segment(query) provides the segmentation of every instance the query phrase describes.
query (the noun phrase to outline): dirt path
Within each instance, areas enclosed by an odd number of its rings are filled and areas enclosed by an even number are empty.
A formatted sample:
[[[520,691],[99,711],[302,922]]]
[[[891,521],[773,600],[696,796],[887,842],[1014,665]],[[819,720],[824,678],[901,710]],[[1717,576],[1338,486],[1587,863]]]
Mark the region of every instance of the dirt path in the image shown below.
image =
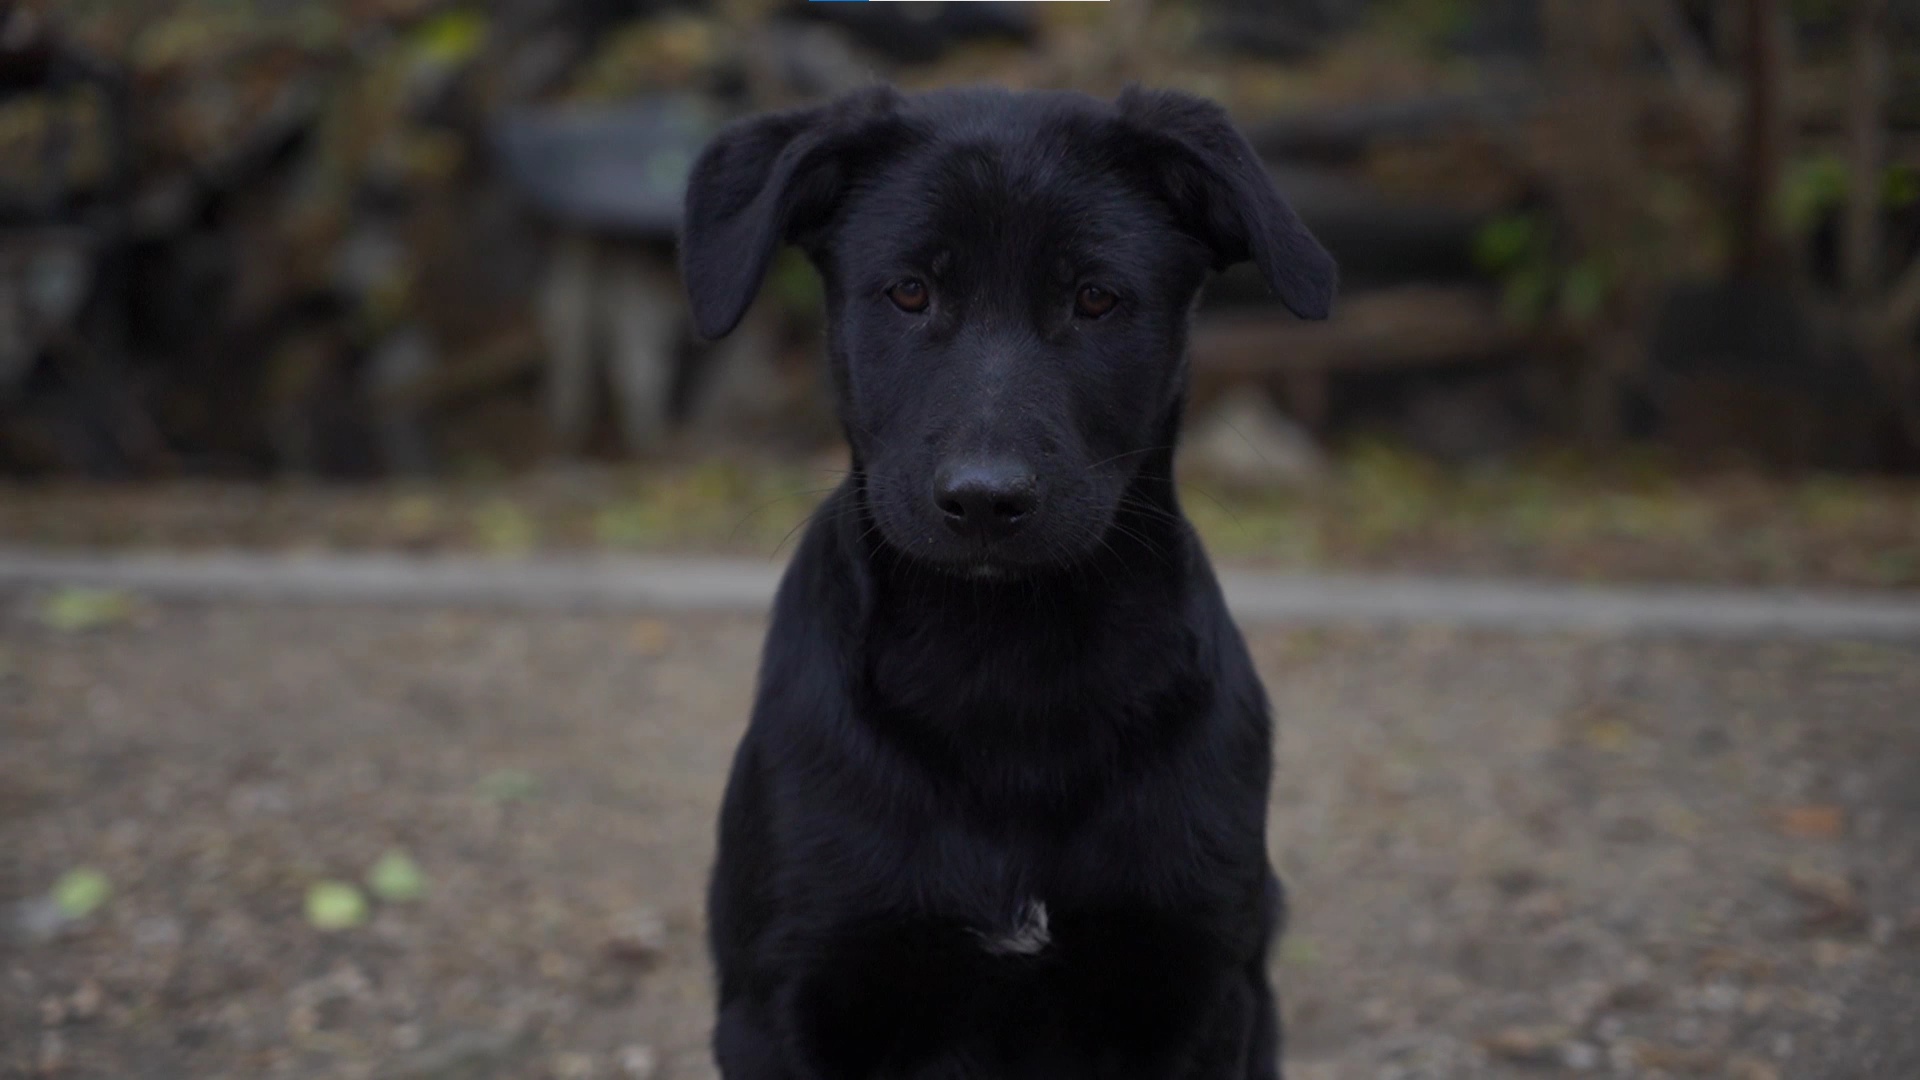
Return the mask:
[[[506,614],[154,602],[121,624],[76,635],[45,627],[29,594],[0,594],[0,1075],[84,1077],[655,1077],[705,1079],[706,977],[699,945],[699,897],[721,774],[744,717],[762,624],[750,617]],[[1920,645],[1706,641],[1527,633],[1292,630],[1253,635],[1283,728],[1273,842],[1297,915],[1276,965],[1290,1018],[1293,1080],[1609,1075],[1904,1079],[1920,1074],[1911,1025],[1920,955]],[[417,904],[376,903],[365,926],[323,934],[301,915],[305,890],[320,879],[355,879],[391,847],[409,851],[430,882]],[[31,917],[52,882],[83,864],[105,872],[113,893],[92,917],[61,930]]]

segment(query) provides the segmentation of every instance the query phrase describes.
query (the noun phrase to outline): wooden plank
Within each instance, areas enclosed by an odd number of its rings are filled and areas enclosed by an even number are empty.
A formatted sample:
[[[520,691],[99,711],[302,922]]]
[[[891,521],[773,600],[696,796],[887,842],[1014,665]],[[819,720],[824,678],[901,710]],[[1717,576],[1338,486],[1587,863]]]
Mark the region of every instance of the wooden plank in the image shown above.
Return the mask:
[[[1261,376],[1291,372],[1391,370],[1448,365],[1508,355],[1526,344],[1530,336],[1501,316],[1495,294],[1481,287],[1405,286],[1356,294],[1339,300],[1332,319],[1320,323],[1301,321],[1283,313],[1203,315],[1192,332],[1190,355],[1196,374]]]
[[[541,367],[547,359],[540,341],[532,331],[515,331],[478,349],[451,359],[439,367],[405,383],[381,389],[372,395],[374,403],[378,408],[400,412],[419,412],[444,407],[458,400],[486,394]]]

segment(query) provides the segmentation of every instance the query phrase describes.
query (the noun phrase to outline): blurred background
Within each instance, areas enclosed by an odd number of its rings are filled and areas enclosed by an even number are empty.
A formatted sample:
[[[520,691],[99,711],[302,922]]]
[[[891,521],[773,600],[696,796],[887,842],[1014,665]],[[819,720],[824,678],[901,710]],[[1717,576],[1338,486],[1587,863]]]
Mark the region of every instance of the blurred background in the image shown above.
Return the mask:
[[[721,778],[747,709],[762,622],[750,615],[457,602],[316,606],[100,586],[100,568],[133,553],[495,555],[501,581],[543,554],[749,555],[767,570],[846,463],[825,392],[817,279],[797,256],[781,260],[743,330],[715,345],[693,339],[672,260],[681,183],[703,140],[728,119],[888,79],[912,88],[981,81],[1112,94],[1129,80],[1184,88],[1225,102],[1345,274],[1334,320],[1298,323],[1242,268],[1211,286],[1194,334],[1195,393],[1182,462],[1189,514],[1232,570],[1507,578],[1598,584],[1840,587],[1909,606],[1920,577],[1920,15],[1917,0],[1114,0],[1108,3],[815,3],[781,0],[0,0],[0,1077],[709,1077],[699,895]],[[1521,619],[1249,625],[1281,722],[1275,857],[1295,891],[1295,926],[1277,960],[1298,1077],[1722,1076],[1742,1080],[1919,1076],[1920,651],[1910,640],[1787,631],[1745,608],[1732,637],[1538,628]],[[292,558],[249,571],[300,577]]]
[[[1292,322],[1243,269],[1213,287],[1194,345],[1197,386],[1187,467],[1212,482],[1195,513],[1221,550],[1271,561],[1885,585],[1920,584],[1919,504],[1904,479],[1920,466],[1920,8],[1906,0],[1229,0],[1107,4],[831,4],[625,0],[7,0],[0,45],[0,474],[11,478],[0,539],[31,542],[625,549],[701,545],[764,552],[803,516],[838,456],[820,367],[817,280],[797,255],[780,264],[745,331],[715,347],[692,340],[670,257],[683,171],[715,125],[747,112],[821,98],[880,77],[917,87],[975,81],[1113,92],[1130,79],[1186,88],[1225,101],[1346,272],[1339,318],[1324,326]]]

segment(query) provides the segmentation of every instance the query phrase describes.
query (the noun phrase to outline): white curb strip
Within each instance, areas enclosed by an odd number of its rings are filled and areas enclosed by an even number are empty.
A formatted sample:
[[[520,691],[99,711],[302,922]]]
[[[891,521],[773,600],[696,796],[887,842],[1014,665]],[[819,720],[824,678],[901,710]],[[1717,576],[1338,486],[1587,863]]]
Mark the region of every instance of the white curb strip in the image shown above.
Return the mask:
[[[680,557],[486,559],[476,557],[383,555],[85,554],[0,550],[0,587],[98,586],[120,588],[167,598],[266,600],[420,606],[496,606],[520,609],[694,611],[763,614],[771,599],[783,566],[765,560]],[[1737,637],[1920,638],[1920,594],[1696,587],[1595,587],[1507,581],[1288,575],[1226,570],[1221,581],[1236,615],[1247,622],[1285,624],[1435,624],[1517,631],[1567,631]]]

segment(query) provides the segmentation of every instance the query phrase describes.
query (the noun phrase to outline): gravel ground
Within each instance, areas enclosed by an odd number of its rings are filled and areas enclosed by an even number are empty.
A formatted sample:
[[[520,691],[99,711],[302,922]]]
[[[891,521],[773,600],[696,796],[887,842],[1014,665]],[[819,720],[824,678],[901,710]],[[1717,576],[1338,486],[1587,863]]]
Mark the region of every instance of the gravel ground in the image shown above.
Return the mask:
[[[710,1078],[699,900],[723,769],[746,714],[761,622],[727,617],[647,618],[154,603],[85,633],[51,629],[35,596],[0,592],[0,1077]],[[1268,632],[1251,636],[1282,725],[1272,844],[1295,903],[1295,923],[1275,962],[1289,1019],[1293,1080],[1713,1075],[1741,1080],[1920,1077],[1920,767],[1920,646],[1849,643],[1737,643],[1434,630]],[[374,900],[364,925],[323,933],[302,912],[311,884],[356,879],[393,848],[409,852],[429,884],[415,903]],[[49,918],[46,891],[77,866],[101,870],[113,892],[77,922]]]

